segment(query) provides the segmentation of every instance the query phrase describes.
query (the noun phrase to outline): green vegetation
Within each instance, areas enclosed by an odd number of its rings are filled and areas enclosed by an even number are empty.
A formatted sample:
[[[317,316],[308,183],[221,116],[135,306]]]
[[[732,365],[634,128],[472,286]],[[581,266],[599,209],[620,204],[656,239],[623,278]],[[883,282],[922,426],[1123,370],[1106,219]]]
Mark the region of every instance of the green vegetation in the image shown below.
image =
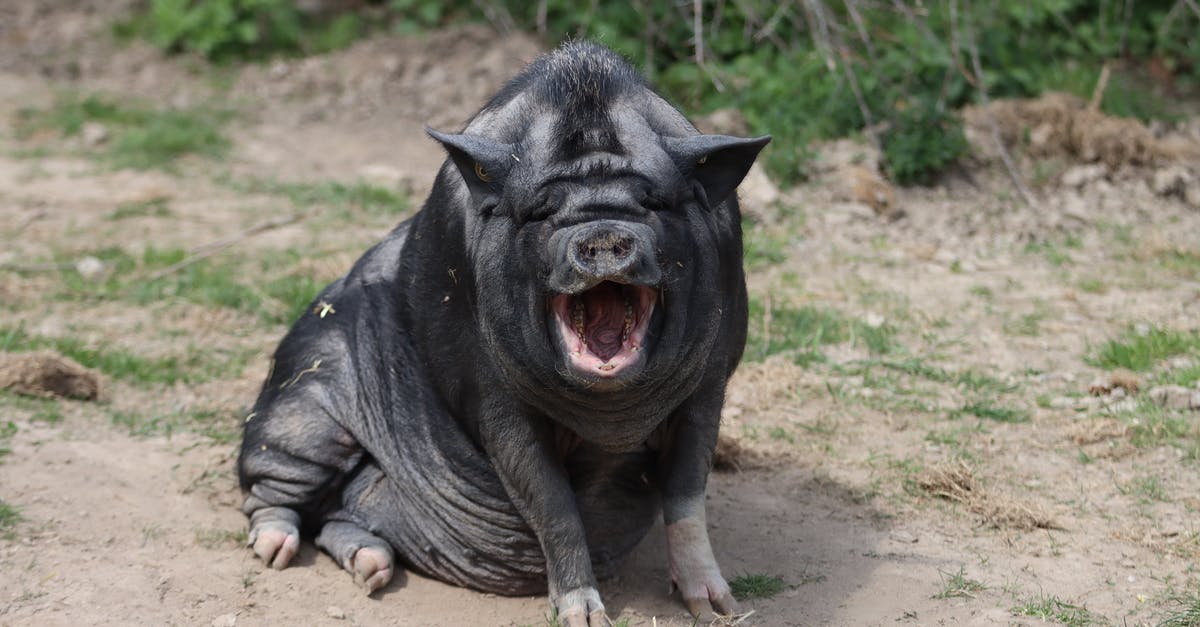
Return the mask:
[[[774,597],[788,588],[788,584],[780,577],[763,574],[748,574],[733,578],[729,582],[733,595],[739,601],[762,598],[767,599]]]
[[[1150,326],[1140,328],[1130,327],[1121,338],[1107,341],[1087,361],[1093,365],[1107,369],[1123,368],[1136,371],[1147,371],[1166,358],[1191,353],[1200,354],[1200,331],[1179,331]]]
[[[1200,589],[1194,591],[1172,595],[1168,600],[1172,608],[1162,621],[1158,623],[1157,627],[1195,627],[1200,626]]]
[[[18,510],[13,506],[0,499],[0,537],[10,541],[15,539],[14,527],[20,521],[21,517]]]
[[[53,106],[46,110],[25,109],[18,113],[17,131],[19,136],[29,137],[40,131],[54,131],[68,137],[79,136],[88,122],[102,125],[109,136],[98,142],[101,146],[90,148],[115,167],[141,169],[161,168],[170,169],[179,158],[189,155],[219,157],[227,152],[230,143],[221,130],[231,115],[227,112],[202,108],[180,109],[156,109],[142,104],[123,104],[103,96],[91,95],[84,97],[69,95],[59,98]]]
[[[60,276],[64,291],[59,296],[70,299],[114,299],[143,305],[175,298],[205,306],[222,307],[253,314],[266,324],[288,324],[301,315],[325,283],[306,274],[297,273],[294,269],[305,253],[297,250],[258,255],[253,258],[230,255],[190,263],[158,278],[153,278],[154,273],[179,264],[189,257],[187,251],[176,248],[160,249],[148,246],[139,257],[113,247],[86,252],[104,263],[107,272],[100,280],[82,277],[65,255],[60,258]],[[73,253],[72,259],[84,253]]]
[[[944,599],[958,597],[974,598],[976,593],[986,590],[987,586],[980,582],[966,577],[964,566],[955,573],[948,573],[938,570],[942,583],[942,590],[932,598],[939,599]]]
[[[1144,475],[1133,478],[1127,485],[1117,487],[1122,494],[1137,496],[1142,505],[1154,502],[1164,502],[1169,500],[1163,482],[1159,477],[1152,475]]]
[[[8,441],[17,433],[18,428],[12,420],[0,423],[0,461],[12,451],[7,445]]]
[[[195,533],[195,544],[207,549],[236,548],[245,547],[249,533],[245,529],[233,530],[228,530],[212,528],[197,529]]]
[[[115,26],[118,37],[140,36],[166,51],[197,53],[215,61],[227,61],[241,59],[258,59],[275,54],[319,53],[347,46],[366,32],[364,19],[355,13],[346,13],[325,20],[304,14],[292,0],[150,0],[144,12]]]
[[[149,358],[102,343],[87,342],[75,337],[48,337],[27,334],[22,327],[0,327],[0,352],[28,351],[48,348],[53,349],[87,367],[96,369],[114,378],[142,385],[155,384],[192,383],[219,377],[238,376],[245,364],[246,356],[219,351],[209,352],[190,346],[185,357],[176,356]]]
[[[409,209],[411,204],[410,200],[406,195],[394,190],[361,182],[347,184],[333,181],[314,183],[288,183],[259,179],[242,181],[227,181],[229,186],[243,193],[276,195],[286,197],[298,208],[320,206],[340,209],[340,217],[349,217],[351,211],[360,212],[374,216],[387,216],[392,217]]]
[[[130,435],[142,437],[156,435],[171,436],[176,433],[186,432],[208,437],[216,444],[230,444],[238,441],[241,437],[242,421],[228,412],[223,412],[210,409],[194,409],[160,413],[149,415],[127,411],[116,411],[112,413],[111,420],[114,425],[125,428]]]
[[[1015,607],[1011,608],[1011,612],[1015,615],[1032,617],[1054,622],[1073,627],[1085,627],[1093,625],[1108,625],[1107,621],[1083,607],[1064,602],[1056,597],[1040,594]]]
[[[748,271],[757,270],[786,261],[787,257],[785,249],[787,242],[786,237],[769,231],[766,227],[743,220],[743,253],[744,265]]]
[[[772,133],[776,139],[765,155],[766,166],[777,177],[790,183],[806,176],[812,141],[874,129],[892,179],[902,183],[926,183],[966,151],[961,120],[953,111],[978,99],[978,86],[984,86],[992,97],[1031,96],[1051,89],[1089,96],[1096,85],[1102,66],[1114,59],[1134,59],[1134,63],[1109,65],[1115,71],[1099,104],[1108,114],[1160,119],[1174,114],[1168,99],[1157,95],[1135,71],[1138,59],[1154,59],[1170,73],[1176,88],[1193,89],[1200,81],[1200,49],[1190,35],[1197,29],[1197,17],[1190,11],[1172,11],[1172,2],[1155,2],[1126,15],[1120,3],[1054,0],[1025,3],[936,3],[910,8],[907,3],[772,2],[704,0],[696,5],[673,3],[580,3],[560,0],[542,2],[394,0],[367,3],[355,10],[306,14],[292,0],[149,0],[144,9],[116,28],[120,35],[143,37],[167,51],[193,52],[217,61],[257,59],[276,54],[315,53],[347,45],[373,28],[412,32],[475,19],[542,34],[549,43],[576,36],[598,39],[636,62],[673,99],[695,114],[732,106],[743,112],[752,133]]]
[[[747,360],[760,360],[771,355],[790,352],[797,363],[806,364],[823,360],[818,347],[850,341],[866,347],[873,354],[888,354],[897,348],[895,340],[896,330],[888,324],[870,325],[863,321],[850,319],[840,312],[812,306],[796,307],[773,305],[752,298],[750,304],[750,328],[746,351]]]
[[[146,200],[123,203],[106,216],[107,220],[116,221],[132,218],[149,216],[158,217],[166,217],[172,215],[167,198],[157,197]]]
[[[960,415],[967,414],[997,422],[1014,423],[1030,422],[1029,412],[1025,410],[995,405],[987,401],[975,401],[965,405],[956,412]]]

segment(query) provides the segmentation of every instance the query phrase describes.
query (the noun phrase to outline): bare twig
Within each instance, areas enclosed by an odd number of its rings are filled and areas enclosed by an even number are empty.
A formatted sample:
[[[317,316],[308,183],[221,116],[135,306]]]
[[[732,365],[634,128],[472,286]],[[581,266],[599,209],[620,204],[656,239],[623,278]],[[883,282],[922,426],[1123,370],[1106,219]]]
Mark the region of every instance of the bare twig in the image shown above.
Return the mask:
[[[866,28],[865,23],[853,0],[844,0],[844,4],[855,26],[860,38],[864,45],[869,57],[874,63],[875,57],[875,53],[873,45]]]
[[[1101,102],[1110,78],[1110,66],[1106,62],[1102,67],[1101,72],[1089,103],[1088,109],[1094,112],[1099,111]]]
[[[1197,3],[1196,0],[1182,0],[1196,15],[1199,20],[1200,18],[1200,4]]]
[[[835,30],[831,36],[838,52],[839,62],[863,118],[864,126],[864,132],[879,155],[883,155],[883,147],[878,137],[872,113],[866,102],[858,80],[851,63],[851,53],[840,35]],[[820,2],[814,2],[813,7],[821,21],[825,23],[824,7]]]
[[[513,31],[515,27],[514,21],[508,11],[499,2],[491,2],[484,0],[475,0],[474,4],[481,11],[485,17],[501,35],[507,35]]]
[[[832,73],[836,73],[838,65],[834,54],[827,23],[820,5],[819,0],[804,0],[804,14],[809,29],[812,34],[812,40],[824,59],[827,69]]]
[[[27,228],[35,222],[48,216],[47,211],[39,210],[27,216],[14,226],[6,235],[7,238],[14,239],[19,235]]]
[[[154,282],[181,270],[202,260],[212,256],[248,238],[261,233],[295,223],[309,216],[312,212],[302,212],[279,218],[263,221],[239,232],[203,245],[194,249],[188,257],[145,278],[144,282]]]
[[[695,60],[698,66],[704,67],[703,18],[703,9],[701,0],[693,0],[692,24],[695,55]]]
[[[998,125],[990,108],[990,99],[988,95],[981,63],[972,25],[966,24],[964,28],[966,42],[971,57],[973,69],[977,82],[977,88],[982,109],[988,121],[993,141],[1009,175],[1022,198],[1029,207],[1034,209],[1038,208],[1038,203],[1024,182],[1009,152],[1001,139]],[[957,21],[957,0],[951,0],[949,4],[950,15],[952,24]]]
[[[547,22],[548,0],[539,0],[537,8],[536,19],[536,31],[540,37],[544,37],[547,30]]]

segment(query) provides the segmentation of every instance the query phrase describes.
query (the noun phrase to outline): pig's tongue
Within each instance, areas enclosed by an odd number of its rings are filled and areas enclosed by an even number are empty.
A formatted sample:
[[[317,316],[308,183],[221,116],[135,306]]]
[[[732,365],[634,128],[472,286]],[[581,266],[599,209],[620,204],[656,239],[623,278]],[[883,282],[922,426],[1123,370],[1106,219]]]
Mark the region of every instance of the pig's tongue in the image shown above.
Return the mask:
[[[590,351],[605,362],[619,352],[624,341],[629,311],[627,302],[619,285],[609,282],[605,282],[580,295],[580,304],[584,312],[584,338]]]

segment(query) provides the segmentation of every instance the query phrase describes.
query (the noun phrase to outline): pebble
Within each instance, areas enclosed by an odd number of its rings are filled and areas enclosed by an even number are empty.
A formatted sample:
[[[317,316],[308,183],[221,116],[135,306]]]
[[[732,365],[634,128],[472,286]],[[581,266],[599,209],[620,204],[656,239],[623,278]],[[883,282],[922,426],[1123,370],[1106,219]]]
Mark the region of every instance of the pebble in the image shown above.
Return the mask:
[[[105,142],[109,137],[109,131],[104,125],[96,122],[85,122],[80,129],[80,136],[85,145],[89,147],[95,147]]]
[[[918,538],[911,533],[901,530],[891,532],[890,537],[891,539],[897,542],[909,544],[918,543]]]
[[[1181,166],[1176,165],[1163,168],[1155,172],[1151,181],[1151,188],[1154,193],[1160,196],[1165,196],[1175,194],[1184,194],[1186,188],[1191,181],[1191,174]]]
[[[85,256],[75,263],[75,268],[82,278],[89,280],[93,280],[101,276],[105,269],[105,265],[103,261],[93,256]]]
[[[335,606],[330,606],[326,608],[326,614],[330,617],[334,619],[341,620],[346,617],[345,611],[339,607]]]
[[[211,621],[211,627],[235,627],[237,620],[237,615],[231,613],[229,614],[225,614],[218,616]]]

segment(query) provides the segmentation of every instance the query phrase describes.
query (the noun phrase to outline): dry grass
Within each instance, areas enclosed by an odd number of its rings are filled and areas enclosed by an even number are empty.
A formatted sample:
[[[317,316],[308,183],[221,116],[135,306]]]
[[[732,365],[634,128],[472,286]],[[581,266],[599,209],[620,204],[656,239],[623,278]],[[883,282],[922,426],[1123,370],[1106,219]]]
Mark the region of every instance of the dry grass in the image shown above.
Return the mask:
[[[962,504],[979,517],[985,526],[997,529],[1009,529],[1023,531],[1035,529],[1061,529],[1062,527],[1038,508],[1022,502],[1011,496],[987,490],[975,477],[973,469],[963,460],[944,462],[921,472],[914,479],[915,486],[927,495]]]
[[[46,398],[59,397],[86,400],[96,400],[101,397],[103,388],[102,378],[99,373],[53,351],[40,351],[23,353],[0,353],[0,389],[7,389],[20,394]]]

